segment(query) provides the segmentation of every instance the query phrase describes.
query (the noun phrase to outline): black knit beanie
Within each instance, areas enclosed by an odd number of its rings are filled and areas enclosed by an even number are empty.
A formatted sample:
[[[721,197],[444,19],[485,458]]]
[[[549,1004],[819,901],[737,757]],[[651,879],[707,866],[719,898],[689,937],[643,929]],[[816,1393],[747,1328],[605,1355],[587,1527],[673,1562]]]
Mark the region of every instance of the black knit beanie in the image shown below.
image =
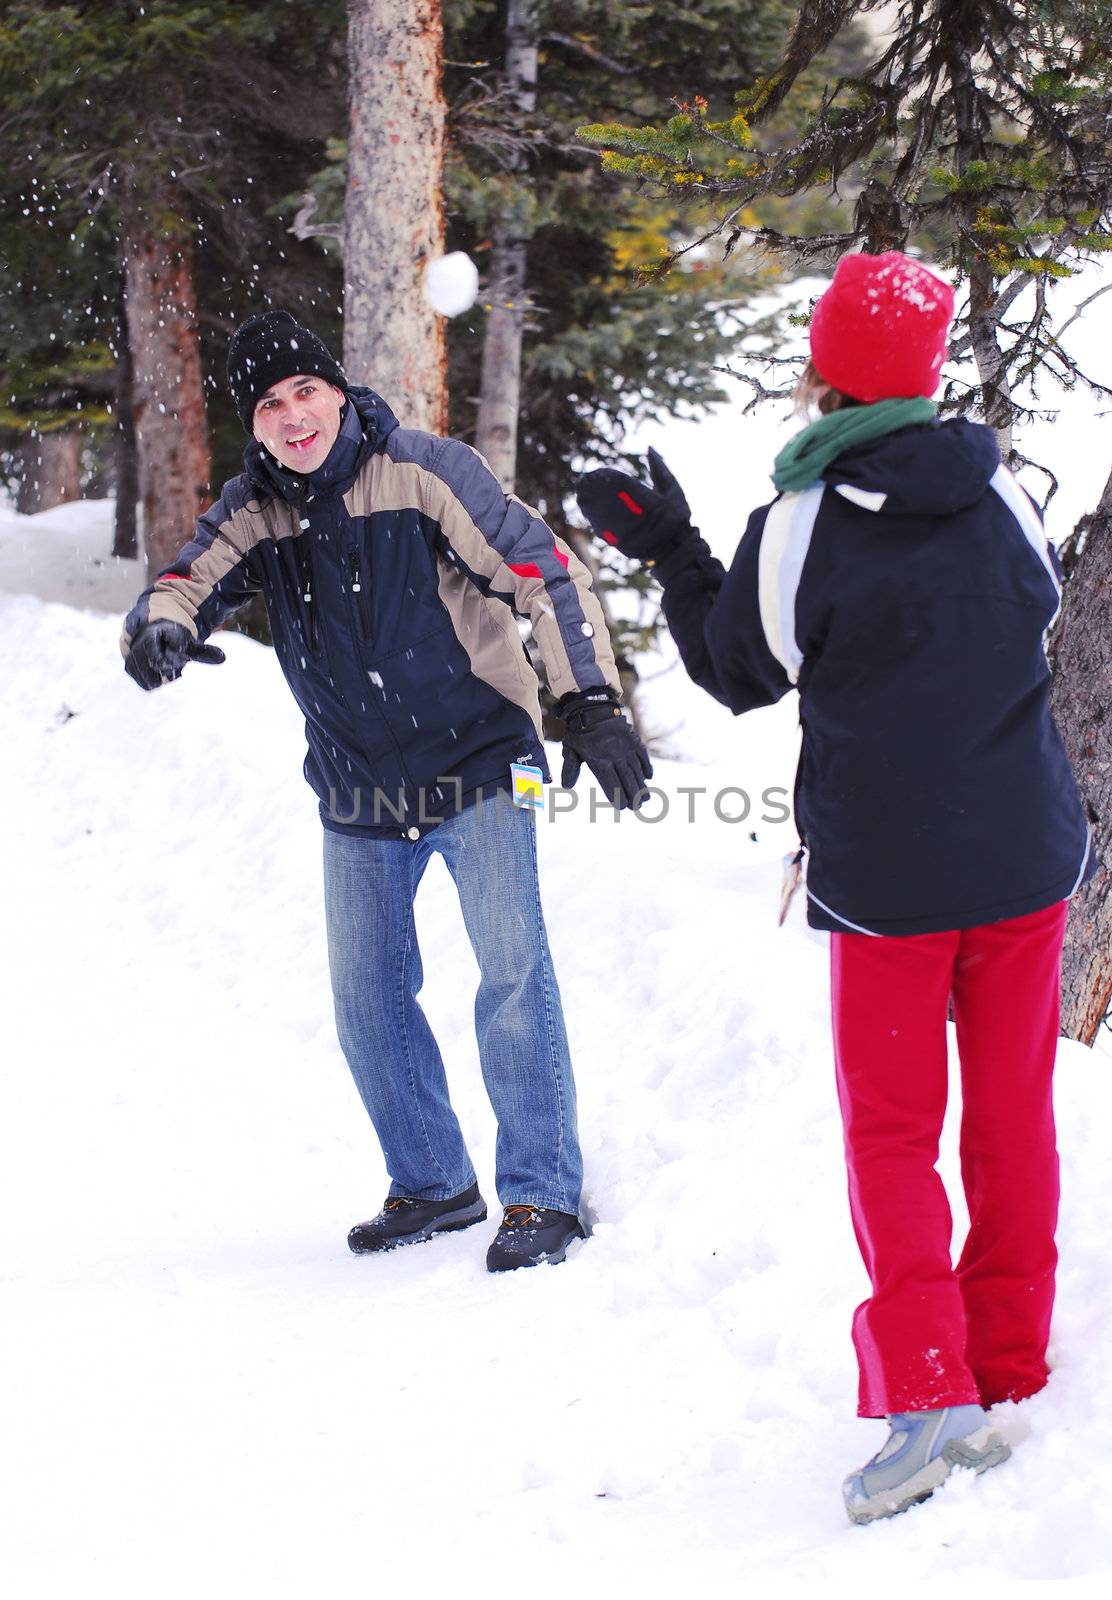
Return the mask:
[[[342,368],[321,340],[285,310],[272,310],[253,315],[238,328],[229,345],[227,369],[229,386],[242,423],[247,433],[252,435],[254,410],[259,398],[277,382],[301,374],[319,376],[347,393],[347,380]]]

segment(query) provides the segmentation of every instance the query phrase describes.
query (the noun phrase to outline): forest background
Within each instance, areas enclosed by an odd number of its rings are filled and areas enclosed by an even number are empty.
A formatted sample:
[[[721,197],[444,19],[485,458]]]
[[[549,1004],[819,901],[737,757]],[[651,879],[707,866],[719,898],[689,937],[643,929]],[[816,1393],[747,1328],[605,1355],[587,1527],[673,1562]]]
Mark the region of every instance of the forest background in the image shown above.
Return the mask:
[[[1106,1],[816,0],[793,7],[776,0],[650,0],[616,7],[592,0],[325,0],[309,9],[284,0],[83,0],[70,4],[0,3],[0,475],[24,513],[79,497],[115,496],[117,555],[144,550],[152,572],[170,560],[222,480],[237,471],[243,435],[222,383],[228,338],[241,319],[268,304],[287,305],[342,351],[350,378],[376,386],[409,424],[450,431],[482,448],[502,478],[578,548],[597,573],[634,711],[638,662],[661,628],[652,580],[586,541],[567,499],[576,474],[596,461],[628,461],[628,434],[644,418],[690,414],[723,402],[723,374],[740,375],[757,402],[789,392],[796,372],[767,292],[802,272],[826,273],[846,250],[915,249],[953,275],[961,297],[942,409],[987,420],[1014,468],[1027,465],[1016,438],[1035,411],[1052,408],[1055,384],[1109,396],[1064,350],[1053,285],[1103,255],[1110,239],[1110,13]],[[1112,567],[1112,474],[1103,496],[1063,548],[1069,582],[1052,649],[1057,710],[1104,861],[1112,848],[1112,660],[1106,620]],[[1066,967],[1066,1030],[1091,1042],[1112,1001],[1112,882],[1103,868],[1074,905]],[[448,320],[429,304],[424,269],[456,249],[478,264],[482,289],[474,307]],[[1052,463],[1034,463],[1043,501],[1055,492]]]

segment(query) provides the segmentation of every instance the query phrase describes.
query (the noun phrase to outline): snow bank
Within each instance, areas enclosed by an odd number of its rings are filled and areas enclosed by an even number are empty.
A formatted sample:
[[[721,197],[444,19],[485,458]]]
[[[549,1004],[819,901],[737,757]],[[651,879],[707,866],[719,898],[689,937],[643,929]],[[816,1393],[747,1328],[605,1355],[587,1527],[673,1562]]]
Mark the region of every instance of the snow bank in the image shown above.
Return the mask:
[[[33,516],[22,516],[0,501],[0,592],[31,595],[91,610],[125,614],[144,583],[144,562],[118,559],[111,555],[114,502],[110,500],[73,502]]]
[[[117,617],[9,594],[0,598],[0,805],[5,839],[5,1063],[0,1085],[0,1337],[9,1384],[0,1472],[0,1571],[20,1599],[109,1586],[117,1593],[341,1594],[385,1586],[492,1593],[734,1591],[739,1583],[870,1581],[1092,1578],[1108,1569],[1112,1522],[1103,1331],[1112,1317],[1106,1244],[1111,1098],[1106,1056],[1063,1045],[1058,1096],[1064,1163],[1061,1285],[1048,1390],[997,1418],[1016,1447],[1012,1462],[981,1480],[955,1479],[929,1504],[872,1530],[847,1526],[838,1483],[875,1448],[883,1429],[857,1420],[849,1316],[866,1285],[848,1222],[827,1026],[825,947],[798,919],[776,930],[777,858],[791,842],[787,823],[760,820],[762,790],[791,783],[794,706],[715,724],[700,766],[659,763],[671,811],[658,825],[577,811],[539,824],[546,904],[577,1069],[593,1237],[563,1267],[492,1278],[482,1265],[490,1224],[382,1259],[349,1256],[345,1230],[380,1206],[383,1165],[333,1036],[325,961],[316,806],[302,779],[299,721],[270,653],[238,635],[227,638],[228,664],[145,696],[120,671]],[[494,1136],[470,1027],[475,971],[448,876],[434,865],[418,899],[429,1011],[491,1210]],[[649,716],[666,720],[709,706],[672,673],[650,689]],[[65,513],[80,564],[107,525],[98,507]],[[739,825],[717,819],[713,795],[743,786],[760,809]],[[957,1179],[952,1127],[943,1160]]]
[[[1106,1583],[1112,1548],[1112,1468],[1106,1454],[1105,1330],[1112,1315],[1107,1260],[1111,1051],[1062,1045],[1057,1092],[1063,1163],[1062,1265],[1048,1390],[1022,1406],[997,1408],[1014,1458],[982,1481],[957,1477],[927,1505],[869,1530],[846,1525],[838,1482],[874,1449],[883,1429],[857,1421],[849,1316],[866,1285],[848,1222],[829,1044],[824,940],[793,918],[775,929],[778,860],[794,837],[765,791],[790,787],[797,743],[793,701],[736,721],[687,683],[667,648],[646,664],[645,720],[669,756],[656,768],[670,811],[659,824],[577,811],[539,824],[546,906],[579,1080],[592,1238],[560,1269],[490,1278],[482,1263],[491,1224],[383,1259],[350,1257],[346,1227],[379,1208],[386,1176],[333,1034],[325,962],[316,804],[300,777],[301,729],[270,652],[233,635],[226,665],[144,696],[120,672],[118,622],[143,582],[139,564],[111,561],[111,503],[93,501],[28,518],[0,509],[0,812],[5,836],[5,1065],[0,1080],[0,1347],[9,1381],[0,1469],[0,1578],[21,1600],[110,1585],[121,1596],[248,1592],[278,1597],[388,1585],[478,1593],[733,1591],[741,1584],[969,1580],[998,1593],[1019,1579],[1068,1580],[1073,1594]],[[727,560],[792,425],[774,411],[742,419],[735,410],[640,432],[670,460],[714,549]],[[428,1008],[492,1213],[493,1123],[482,1090],[469,1013],[476,975],[447,873],[433,866],[418,898]],[[1025,454],[1051,462],[1063,483],[1049,526],[1058,538],[1095,502],[1108,472],[1107,426],[1088,395],[1074,393],[1020,439]],[[1112,346],[1111,296],[1070,330],[1091,351]],[[958,1196],[952,1118],[942,1164]]]

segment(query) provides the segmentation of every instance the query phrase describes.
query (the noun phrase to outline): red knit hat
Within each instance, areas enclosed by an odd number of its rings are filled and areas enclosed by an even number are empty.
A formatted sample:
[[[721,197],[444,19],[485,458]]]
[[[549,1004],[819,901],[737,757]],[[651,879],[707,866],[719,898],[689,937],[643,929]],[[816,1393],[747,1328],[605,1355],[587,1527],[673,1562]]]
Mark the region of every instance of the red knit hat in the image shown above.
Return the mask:
[[[815,305],[810,328],[810,347],[814,367],[826,384],[864,403],[889,398],[932,397],[938,388],[939,374],[948,349],[948,332],[955,308],[951,287],[922,265],[898,251],[876,255],[854,254],[841,258],[831,284]]]

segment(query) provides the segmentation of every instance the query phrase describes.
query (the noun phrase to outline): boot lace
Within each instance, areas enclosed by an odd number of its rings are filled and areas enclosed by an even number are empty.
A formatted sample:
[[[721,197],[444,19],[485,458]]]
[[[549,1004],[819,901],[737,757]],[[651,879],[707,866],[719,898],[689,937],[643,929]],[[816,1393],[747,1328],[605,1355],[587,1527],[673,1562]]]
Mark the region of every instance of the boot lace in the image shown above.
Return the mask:
[[[505,1207],[503,1221],[501,1226],[506,1229],[524,1228],[532,1225],[540,1220],[540,1212],[536,1207],[526,1204],[512,1204]]]

